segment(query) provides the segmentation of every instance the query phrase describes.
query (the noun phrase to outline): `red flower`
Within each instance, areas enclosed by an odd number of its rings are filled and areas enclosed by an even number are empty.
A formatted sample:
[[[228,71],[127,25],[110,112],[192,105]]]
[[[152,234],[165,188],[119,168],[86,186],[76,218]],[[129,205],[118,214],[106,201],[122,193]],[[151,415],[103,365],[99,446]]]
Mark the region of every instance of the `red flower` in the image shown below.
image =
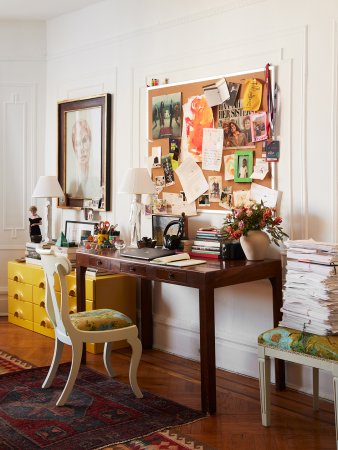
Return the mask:
[[[280,216],[276,217],[273,221],[273,225],[278,225],[282,223],[282,218]]]

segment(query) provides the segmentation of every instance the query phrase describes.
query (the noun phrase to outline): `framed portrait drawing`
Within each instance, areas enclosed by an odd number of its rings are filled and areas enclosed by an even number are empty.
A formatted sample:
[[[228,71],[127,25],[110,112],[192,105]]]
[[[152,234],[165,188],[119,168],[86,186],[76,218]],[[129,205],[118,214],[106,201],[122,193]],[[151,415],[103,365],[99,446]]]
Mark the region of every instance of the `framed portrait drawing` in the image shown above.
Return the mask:
[[[74,208],[83,206],[85,201],[92,200],[99,210],[106,211],[110,209],[110,157],[111,127],[111,94],[104,94],[93,97],[80,99],[66,100],[58,103],[58,179],[65,194],[65,201],[58,206]]]
[[[89,235],[94,235],[94,233],[96,222],[90,222],[70,221],[65,221],[65,235],[68,242],[74,242],[78,244],[83,240],[88,238]]]
[[[251,176],[253,169],[253,151],[248,151],[242,150],[236,152],[234,156],[234,182],[252,182]]]
[[[169,223],[173,221],[177,221],[183,216],[167,215],[157,215],[153,214],[152,217],[152,239],[156,239],[156,246],[163,246],[163,235],[164,231]],[[169,227],[168,234],[172,235],[176,235],[180,226],[175,224],[175,225]],[[186,216],[184,219],[184,234],[188,236],[188,221]]]

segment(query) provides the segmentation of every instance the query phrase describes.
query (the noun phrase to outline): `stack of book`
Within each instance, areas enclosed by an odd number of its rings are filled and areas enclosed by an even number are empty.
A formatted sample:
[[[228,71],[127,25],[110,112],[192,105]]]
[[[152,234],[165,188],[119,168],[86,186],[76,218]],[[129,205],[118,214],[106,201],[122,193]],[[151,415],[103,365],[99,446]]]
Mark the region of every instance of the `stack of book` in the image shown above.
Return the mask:
[[[32,264],[41,265],[41,257],[39,253],[37,253],[37,248],[42,248],[42,244],[40,243],[27,242],[25,248],[25,261],[28,263]]]
[[[220,256],[220,230],[215,228],[199,228],[196,233],[196,237],[193,243],[191,251],[190,256],[196,257],[211,258],[218,259]]]
[[[73,269],[75,269],[76,265],[76,252],[78,249],[78,247],[73,247],[75,246],[70,247],[66,247],[54,245],[50,248],[53,250],[56,255],[60,255],[67,256],[70,262]]]
[[[286,276],[283,293],[283,318],[279,325],[320,335],[338,334],[338,244],[318,242],[311,239],[294,241],[290,240],[286,242],[287,250],[287,257]]]
[[[86,275],[96,278],[96,277],[101,276],[112,275],[112,272],[105,269],[104,268],[88,267],[86,271]]]

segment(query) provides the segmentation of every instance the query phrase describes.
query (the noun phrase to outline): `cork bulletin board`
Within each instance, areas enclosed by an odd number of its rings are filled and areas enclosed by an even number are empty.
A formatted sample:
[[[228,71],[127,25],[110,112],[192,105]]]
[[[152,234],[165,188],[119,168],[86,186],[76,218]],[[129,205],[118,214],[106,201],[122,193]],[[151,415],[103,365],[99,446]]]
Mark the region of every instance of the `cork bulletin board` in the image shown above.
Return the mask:
[[[207,80],[189,83],[170,85],[165,85],[154,88],[149,88],[148,93],[148,115],[149,119],[148,128],[149,143],[148,146],[148,156],[150,157],[154,155],[153,147],[161,147],[161,157],[165,156],[169,154],[171,137],[180,141],[180,136],[163,136],[157,132],[159,125],[159,117],[154,117],[153,105],[158,101],[154,98],[168,95],[176,101],[176,93],[179,99],[181,108],[187,102],[189,98],[204,95],[204,87],[216,82],[221,78],[219,77],[213,80]],[[244,83],[250,79],[256,79],[262,86],[262,100],[259,111],[268,111],[266,87],[265,84],[265,69],[260,71],[230,76],[223,75],[229,87],[231,83],[240,85],[238,91],[236,103],[233,107],[229,107],[225,103],[212,107],[212,113],[214,121],[214,128],[221,128],[227,126],[223,123],[233,121],[243,127],[243,119],[251,113],[242,110],[241,106],[244,89]],[[244,145],[239,144],[235,146],[224,144],[220,171],[202,170],[207,181],[214,176],[221,177],[222,190],[231,189],[232,192],[242,190],[250,190],[251,184],[249,179],[238,182],[235,175],[234,180],[225,180],[224,175],[224,156],[232,154],[235,154],[235,159],[240,158],[240,154],[249,154],[252,166],[254,166],[257,158],[262,158],[263,148],[263,141],[258,142],[248,142]],[[163,192],[174,193],[179,193],[183,191],[181,184],[178,177],[174,171],[174,184],[164,186],[158,198],[162,197]],[[224,208],[217,202],[210,203],[210,207],[204,209],[199,202],[199,200],[195,200],[198,211],[220,211],[224,212]],[[256,183],[266,187],[271,188],[272,183],[271,170],[271,164],[269,164],[269,171],[263,180],[251,180]],[[163,176],[164,172],[163,166],[159,164],[159,167],[152,167],[152,179]],[[184,121],[184,117],[182,108],[179,115],[179,121]],[[167,107],[165,123],[169,124],[168,112]],[[172,120],[175,127],[175,115]],[[198,163],[201,168],[203,163]],[[177,163],[180,164],[180,157]]]

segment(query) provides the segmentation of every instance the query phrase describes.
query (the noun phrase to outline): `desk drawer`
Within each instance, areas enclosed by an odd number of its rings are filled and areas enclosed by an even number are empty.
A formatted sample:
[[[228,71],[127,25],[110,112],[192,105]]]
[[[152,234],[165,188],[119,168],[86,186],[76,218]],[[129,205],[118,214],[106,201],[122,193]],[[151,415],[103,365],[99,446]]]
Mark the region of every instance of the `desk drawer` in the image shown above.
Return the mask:
[[[136,275],[145,276],[146,274],[146,266],[138,264],[134,264],[126,263],[121,262],[120,267],[120,271],[124,273],[134,274]]]
[[[104,268],[110,270],[111,268],[111,262],[110,260],[105,258],[101,258],[99,259],[94,256],[89,256],[89,266],[91,267],[100,268]]]
[[[154,277],[154,279],[164,281],[168,281],[180,283],[186,283],[187,276],[186,272],[183,272],[175,270],[156,268],[153,273]]]

